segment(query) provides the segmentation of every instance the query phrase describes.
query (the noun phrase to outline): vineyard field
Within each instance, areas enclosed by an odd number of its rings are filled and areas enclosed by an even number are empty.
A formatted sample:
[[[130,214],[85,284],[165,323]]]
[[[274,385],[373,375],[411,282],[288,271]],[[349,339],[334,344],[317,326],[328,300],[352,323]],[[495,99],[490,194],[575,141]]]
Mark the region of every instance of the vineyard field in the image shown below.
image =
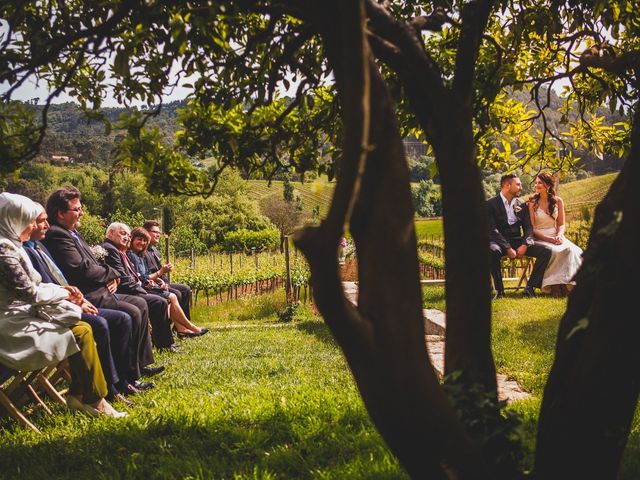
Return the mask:
[[[305,182],[291,182],[294,189],[294,197],[300,197],[303,207],[306,212],[312,212],[314,208],[319,207],[320,216],[322,217],[327,213],[332,198],[335,182],[330,182],[325,178],[319,178],[314,180]],[[274,194],[283,195],[283,181],[274,180],[270,183],[266,180],[249,180],[247,183],[249,197],[259,203],[261,199]]]

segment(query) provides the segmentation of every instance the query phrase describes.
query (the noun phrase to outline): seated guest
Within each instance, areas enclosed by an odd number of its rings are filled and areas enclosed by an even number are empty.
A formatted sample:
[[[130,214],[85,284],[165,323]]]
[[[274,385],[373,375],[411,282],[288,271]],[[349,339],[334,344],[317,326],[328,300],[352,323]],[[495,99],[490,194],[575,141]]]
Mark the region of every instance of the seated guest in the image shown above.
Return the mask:
[[[82,309],[82,320],[88,323],[92,328],[109,393],[107,399],[111,401],[118,400],[128,405],[133,405],[130,401],[126,399],[121,395],[132,393],[131,385],[135,380],[135,372],[130,371],[131,357],[134,351],[131,347],[132,323],[131,317],[125,312],[109,309],[98,309],[86,299],[76,287],[69,286],[64,276],[51,257],[50,253],[40,241],[44,239],[49,226],[46,213],[42,205],[36,203],[39,213],[36,219],[36,227],[32,232],[28,241],[23,242],[23,246],[29,257],[35,270],[41,275],[43,282],[61,285],[73,289],[77,303]]]
[[[199,327],[192,323],[186,316],[179,303],[176,295],[169,290],[169,286],[159,277],[162,270],[152,273],[148,272],[147,268],[144,262],[143,257],[149,243],[150,236],[144,228],[136,227],[131,233],[131,238],[130,245],[127,256],[134,267],[142,284],[143,288],[150,292],[161,296],[169,302],[169,309],[170,318],[174,324],[174,328],[179,338],[185,338],[203,335],[208,332],[208,329]]]
[[[144,390],[153,387],[153,383],[138,380],[142,375],[151,376],[164,370],[164,366],[152,367],[154,361],[149,324],[149,312],[146,302],[139,297],[115,293],[119,279],[119,273],[107,265],[98,261],[82,236],[76,229],[80,224],[80,220],[84,213],[81,203],[79,190],[72,186],[58,188],[47,198],[46,209],[50,226],[43,242],[67,280],[72,285],[77,285],[87,300],[97,307],[123,311],[130,315],[133,321],[131,365],[129,365],[135,379],[133,386],[138,390]]]
[[[168,302],[160,296],[147,292],[142,286],[141,282],[126,255],[130,242],[130,230],[128,226],[119,222],[114,222],[107,227],[106,238],[102,245],[108,253],[104,261],[118,273],[120,281],[117,287],[117,292],[142,298],[148,305],[150,319],[152,327],[152,341],[157,348],[178,351],[173,341],[168,312]]]
[[[34,202],[23,196],[3,192],[0,196],[0,362],[11,369],[22,371],[32,371],[57,364],[68,357],[72,378],[67,399],[67,407],[95,416],[104,415],[117,418],[127,415],[117,411],[105,399],[107,387],[95,344],[91,327],[80,320],[81,310],[74,302],[77,291],[54,284],[42,283],[40,275],[33,269],[29,258],[21,243],[28,240],[34,228],[38,210]]]
[[[161,235],[159,223],[154,220],[146,220],[143,227],[150,235],[149,245],[144,254],[144,259],[147,269],[150,273],[159,272],[159,277],[163,282],[168,284],[169,290],[176,295],[186,317],[190,320],[190,307],[192,296],[192,290],[188,285],[176,283],[170,283],[166,274],[172,271],[173,265],[170,263],[161,264],[161,257],[157,247]]]

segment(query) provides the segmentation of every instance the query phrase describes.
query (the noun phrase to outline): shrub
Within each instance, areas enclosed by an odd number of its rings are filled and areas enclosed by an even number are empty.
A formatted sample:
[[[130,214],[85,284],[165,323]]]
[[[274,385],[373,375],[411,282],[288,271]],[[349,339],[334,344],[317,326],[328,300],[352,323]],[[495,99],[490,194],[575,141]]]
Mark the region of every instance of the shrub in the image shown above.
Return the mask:
[[[279,237],[279,231],[271,229],[266,229],[258,231],[252,231],[245,229],[241,229],[237,231],[227,233],[224,238],[223,245],[224,250],[228,252],[239,251],[246,251],[248,252],[253,250],[260,251],[266,250],[274,248],[278,245]]]
[[[100,217],[85,213],[82,217],[78,229],[89,245],[94,245],[102,243],[105,239],[106,229],[105,221]]]
[[[194,250],[196,254],[202,254],[207,252],[207,247],[198,237],[192,228],[186,225],[181,225],[173,228],[170,238],[170,245],[176,253]]]

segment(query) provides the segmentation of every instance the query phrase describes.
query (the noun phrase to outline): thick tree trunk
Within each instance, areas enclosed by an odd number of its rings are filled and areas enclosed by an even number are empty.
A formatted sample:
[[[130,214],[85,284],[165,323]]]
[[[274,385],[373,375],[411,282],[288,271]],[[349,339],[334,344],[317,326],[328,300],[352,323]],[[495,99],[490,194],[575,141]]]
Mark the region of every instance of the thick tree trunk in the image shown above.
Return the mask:
[[[348,21],[349,6],[337,2],[322,2],[321,14],[327,19],[322,34],[334,71],[344,110],[346,143],[331,209],[321,227],[305,230],[295,241],[307,258],[311,268],[311,281],[317,306],[344,352],[371,418],[389,446],[413,478],[490,478],[478,451],[465,432],[440,385],[427,353],[425,339],[414,224],[414,213],[411,201],[408,169],[395,115],[395,107],[364,42],[362,53],[367,74],[356,68],[363,61],[353,56],[354,49],[341,49],[340,45],[356,45],[363,41],[361,19]],[[344,221],[349,221],[358,254],[359,296],[357,308],[353,308],[344,297],[338,272],[337,247]],[[371,92],[359,87],[370,78]],[[371,117],[371,127],[365,133],[360,129],[366,124]]]
[[[637,189],[640,184],[640,118],[637,112],[634,119],[631,154],[603,202],[598,206],[588,247],[585,252],[583,264],[576,280],[577,285],[569,298],[567,311],[562,318],[558,334],[555,360],[546,386],[540,415],[535,464],[536,479],[589,478],[612,479],[616,477],[637,403],[640,384],[640,324],[637,311],[637,296],[640,289],[640,257],[637,246],[640,230],[639,203]]]
[[[459,372],[463,374],[460,380],[467,384],[480,384],[497,399],[496,373],[491,348],[491,306],[489,266],[488,230],[484,195],[481,186],[479,170],[476,163],[471,125],[471,109],[460,109],[453,100],[444,121],[445,128],[434,148],[441,178],[445,243],[446,299],[447,327],[445,361],[445,373]]]

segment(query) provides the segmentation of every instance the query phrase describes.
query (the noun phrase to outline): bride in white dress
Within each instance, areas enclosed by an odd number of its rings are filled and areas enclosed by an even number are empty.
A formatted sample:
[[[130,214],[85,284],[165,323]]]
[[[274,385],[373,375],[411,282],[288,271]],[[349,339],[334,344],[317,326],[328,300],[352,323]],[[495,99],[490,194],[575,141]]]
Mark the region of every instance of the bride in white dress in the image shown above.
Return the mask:
[[[543,244],[552,250],[552,255],[543,277],[541,290],[546,293],[550,293],[556,296],[565,295],[572,289],[575,284],[573,278],[582,263],[582,249],[564,237],[565,229],[565,208],[563,200],[555,194],[555,184],[554,177],[548,173],[540,173],[536,178],[534,187],[535,193],[528,204],[530,216],[533,226],[535,241]]]

